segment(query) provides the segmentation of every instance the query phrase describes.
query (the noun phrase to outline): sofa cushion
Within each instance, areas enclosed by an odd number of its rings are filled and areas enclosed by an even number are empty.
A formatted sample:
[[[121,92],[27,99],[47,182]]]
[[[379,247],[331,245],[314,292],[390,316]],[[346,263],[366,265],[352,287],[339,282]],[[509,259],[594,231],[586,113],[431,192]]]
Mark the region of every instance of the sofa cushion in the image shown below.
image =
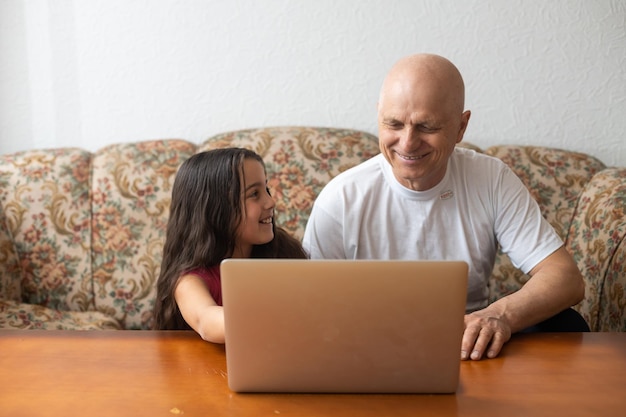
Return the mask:
[[[4,300],[0,300],[0,329],[31,329],[54,330],[117,330],[121,329],[120,324],[112,317],[96,311],[71,312],[67,311],[62,311],[44,307],[40,305],[23,303],[17,303],[13,301]]]
[[[299,240],[303,237],[304,231],[314,200],[327,182],[339,173],[364,161],[379,153],[378,138],[368,133],[347,129],[304,127],[272,127],[242,130],[222,134],[211,137],[201,144],[198,151],[227,147],[242,147],[252,149],[263,157],[266,165],[269,188],[276,201],[275,211],[277,224],[283,227]]]
[[[196,152],[196,145],[186,141],[173,139],[130,143],[107,146],[94,154],[92,188],[93,234],[92,239],[94,291],[96,309],[116,318],[127,329],[146,329],[150,328],[165,235],[174,176],[181,163]]]

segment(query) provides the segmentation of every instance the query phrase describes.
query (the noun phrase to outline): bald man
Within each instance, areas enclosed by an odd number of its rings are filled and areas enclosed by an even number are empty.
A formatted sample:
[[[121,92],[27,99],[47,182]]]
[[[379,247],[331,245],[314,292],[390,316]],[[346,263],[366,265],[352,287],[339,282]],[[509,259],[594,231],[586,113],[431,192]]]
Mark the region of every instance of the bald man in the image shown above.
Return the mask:
[[[316,200],[302,242],[312,259],[354,259],[465,260],[469,265],[469,279],[464,332],[461,349],[461,359],[495,358],[513,334],[552,317],[580,301],[584,294],[584,282],[575,263],[551,225],[542,217],[538,206],[523,184],[507,166],[498,159],[454,146],[462,141],[471,113],[464,109],[464,83],[458,70],[449,60],[436,55],[420,54],[403,58],[393,66],[382,85],[378,105],[379,143],[381,154],[337,176],[325,187]],[[516,266],[532,277],[521,290],[490,304],[488,300],[488,280],[493,268],[498,244]]]

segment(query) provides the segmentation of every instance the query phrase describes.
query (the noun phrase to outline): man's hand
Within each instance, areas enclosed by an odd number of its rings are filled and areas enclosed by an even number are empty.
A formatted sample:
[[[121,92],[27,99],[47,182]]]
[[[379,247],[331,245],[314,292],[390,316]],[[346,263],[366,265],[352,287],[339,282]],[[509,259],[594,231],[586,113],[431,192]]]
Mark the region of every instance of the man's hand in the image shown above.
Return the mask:
[[[538,323],[579,302],[584,296],[584,281],[571,255],[562,246],[534,267],[529,273],[531,277],[521,289],[497,300],[485,308],[466,315],[464,319],[465,327],[461,349],[461,360],[479,360],[484,357],[495,358],[500,352],[503,346],[510,338],[512,333],[520,331],[530,326]]]
[[[504,344],[511,338],[511,327],[504,319],[493,316],[484,310],[480,310],[464,316],[465,328],[461,348],[461,360],[480,360],[486,352],[486,358],[494,358],[499,354]]]

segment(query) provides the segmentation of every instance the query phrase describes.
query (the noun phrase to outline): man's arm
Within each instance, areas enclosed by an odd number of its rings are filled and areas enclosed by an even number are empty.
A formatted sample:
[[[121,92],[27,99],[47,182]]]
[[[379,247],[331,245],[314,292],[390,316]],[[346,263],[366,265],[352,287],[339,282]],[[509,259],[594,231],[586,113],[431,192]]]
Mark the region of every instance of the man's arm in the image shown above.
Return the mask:
[[[465,316],[465,329],[462,341],[461,354],[461,359],[481,359],[485,353],[488,358],[493,358],[498,355],[502,347],[510,338],[512,334],[549,318],[582,300],[584,296],[584,280],[573,259],[563,246],[562,246],[534,267],[529,274],[531,278],[520,290],[505,297],[493,303],[484,309],[472,313]]]

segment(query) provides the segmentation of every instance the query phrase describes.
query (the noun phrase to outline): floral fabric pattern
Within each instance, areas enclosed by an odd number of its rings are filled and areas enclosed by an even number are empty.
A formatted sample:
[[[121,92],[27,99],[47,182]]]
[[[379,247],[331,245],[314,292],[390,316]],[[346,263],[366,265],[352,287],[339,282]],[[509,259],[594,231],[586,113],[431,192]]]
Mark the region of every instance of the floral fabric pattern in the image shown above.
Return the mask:
[[[93,158],[92,177],[92,224],[93,284],[96,309],[116,318],[125,329],[147,329],[151,327],[151,319],[167,223],[172,187],[176,171],[183,161],[195,153],[196,145],[180,140],[163,140],[114,145],[103,148]]]
[[[594,173],[604,168],[603,164],[595,159],[570,152],[538,147],[508,146],[490,147],[485,153],[500,159],[510,167],[527,187],[534,198],[538,203],[543,215],[552,225],[561,238],[565,240],[577,201],[577,196],[582,190],[584,184],[590,180]],[[518,289],[530,278],[515,268],[505,254],[499,253],[493,273],[494,278],[491,290],[491,299],[495,300]]]
[[[586,289],[585,299],[577,307],[592,329],[598,331],[626,331],[626,168],[609,168],[595,175],[587,185],[580,196],[578,210],[571,223],[567,248],[574,258],[585,279]]]
[[[19,279],[15,286],[20,289],[20,296],[7,298],[61,310],[85,311],[93,307],[93,298],[90,291],[91,285],[90,217],[91,197],[89,187],[90,153],[72,148],[61,150],[28,151],[2,157],[0,172],[0,199],[2,206],[0,218],[5,219],[0,236],[11,237],[10,241],[4,240],[0,245],[2,256],[7,259],[8,265],[3,267],[12,279]]]
[[[0,300],[0,329],[6,328],[19,329],[50,330],[117,330],[121,329],[119,322],[112,317],[96,311],[87,311],[83,312],[75,311],[66,311],[51,309],[37,304],[17,303],[12,301]]]
[[[327,182],[339,173],[379,153],[376,136],[354,130],[292,126],[241,130],[212,136],[198,145],[179,139],[158,140],[111,145],[92,153],[76,148],[29,151],[0,156],[0,328],[45,329],[150,329],[154,302],[174,178],[182,162],[195,153],[215,148],[235,146],[253,149],[262,156],[266,164],[270,191],[276,200],[276,221],[300,240],[315,198]],[[607,168],[598,160],[587,155],[556,149],[507,145],[488,148],[483,152],[501,159],[510,166],[526,185],[540,205],[543,214],[562,237],[584,275],[586,283],[586,298],[576,307],[595,331],[626,331],[626,168]],[[494,300],[519,289],[528,278],[512,266],[506,255],[499,253],[490,282],[490,298]],[[462,143],[458,145],[482,151],[472,144]]]
[[[378,140],[375,136],[359,131],[325,128],[279,127],[271,128],[241,130],[211,137],[201,144],[199,151],[225,147],[242,147],[251,149],[261,155],[266,165],[269,189],[276,201],[275,213],[277,223],[290,232],[295,237],[301,240],[315,198],[327,182],[339,173],[364,161],[379,153]]]

